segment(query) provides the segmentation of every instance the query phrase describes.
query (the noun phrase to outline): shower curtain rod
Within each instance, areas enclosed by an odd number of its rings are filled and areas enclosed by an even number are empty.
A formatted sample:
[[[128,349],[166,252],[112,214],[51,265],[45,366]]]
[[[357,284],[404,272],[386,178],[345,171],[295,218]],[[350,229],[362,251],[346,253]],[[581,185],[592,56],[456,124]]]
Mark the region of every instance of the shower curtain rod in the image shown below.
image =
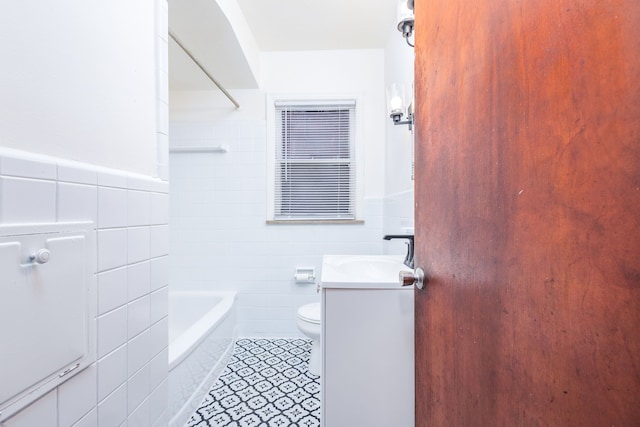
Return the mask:
[[[207,71],[191,53],[177,38],[169,28],[169,35],[176,43],[187,55],[215,85],[219,88],[230,101],[235,105],[236,109],[240,109],[240,105],[226,89]]]

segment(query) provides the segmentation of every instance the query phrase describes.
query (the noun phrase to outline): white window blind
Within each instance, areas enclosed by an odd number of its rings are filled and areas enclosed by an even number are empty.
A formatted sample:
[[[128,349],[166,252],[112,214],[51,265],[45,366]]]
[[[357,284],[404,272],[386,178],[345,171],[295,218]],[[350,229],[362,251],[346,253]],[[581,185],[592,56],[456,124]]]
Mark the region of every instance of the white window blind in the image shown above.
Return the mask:
[[[355,219],[355,185],[354,122],[355,102],[343,102],[339,104],[325,103],[303,103],[293,105],[289,103],[276,103],[276,142],[274,216],[274,220],[316,220]]]

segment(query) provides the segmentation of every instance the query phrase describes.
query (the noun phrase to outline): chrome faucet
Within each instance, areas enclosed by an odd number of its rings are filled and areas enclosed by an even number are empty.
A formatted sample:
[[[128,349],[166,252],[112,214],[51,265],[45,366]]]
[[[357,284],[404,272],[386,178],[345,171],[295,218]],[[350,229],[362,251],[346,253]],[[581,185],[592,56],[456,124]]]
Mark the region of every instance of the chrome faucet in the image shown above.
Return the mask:
[[[408,267],[414,269],[414,235],[386,235],[382,238],[385,240],[400,239],[404,239],[408,240],[407,253],[404,260],[404,264]]]

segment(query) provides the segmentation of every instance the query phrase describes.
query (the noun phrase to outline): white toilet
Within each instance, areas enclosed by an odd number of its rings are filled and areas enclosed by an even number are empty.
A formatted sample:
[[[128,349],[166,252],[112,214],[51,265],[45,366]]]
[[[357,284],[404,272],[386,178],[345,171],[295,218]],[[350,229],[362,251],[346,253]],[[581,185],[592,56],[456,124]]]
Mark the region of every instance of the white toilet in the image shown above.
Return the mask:
[[[321,327],[321,313],[320,302],[303,305],[299,308],[297,314],[298,319],[297,324],[299,328],[305,335],[313,340],[309,364],[309,373],[320,376],[321,372],[321,349],[320,345]]]

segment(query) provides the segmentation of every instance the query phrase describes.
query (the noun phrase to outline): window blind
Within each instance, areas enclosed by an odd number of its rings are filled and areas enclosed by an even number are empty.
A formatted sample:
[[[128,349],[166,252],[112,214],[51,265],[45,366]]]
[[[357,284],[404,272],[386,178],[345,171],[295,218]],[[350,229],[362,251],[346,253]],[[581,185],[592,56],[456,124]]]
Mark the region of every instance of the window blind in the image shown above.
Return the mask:
[[[274,220],[312,220],[355,219],[354,205],[355,177],[354,142],[354,119],[355,103],[327,104],[276,104],[276,139]]]

